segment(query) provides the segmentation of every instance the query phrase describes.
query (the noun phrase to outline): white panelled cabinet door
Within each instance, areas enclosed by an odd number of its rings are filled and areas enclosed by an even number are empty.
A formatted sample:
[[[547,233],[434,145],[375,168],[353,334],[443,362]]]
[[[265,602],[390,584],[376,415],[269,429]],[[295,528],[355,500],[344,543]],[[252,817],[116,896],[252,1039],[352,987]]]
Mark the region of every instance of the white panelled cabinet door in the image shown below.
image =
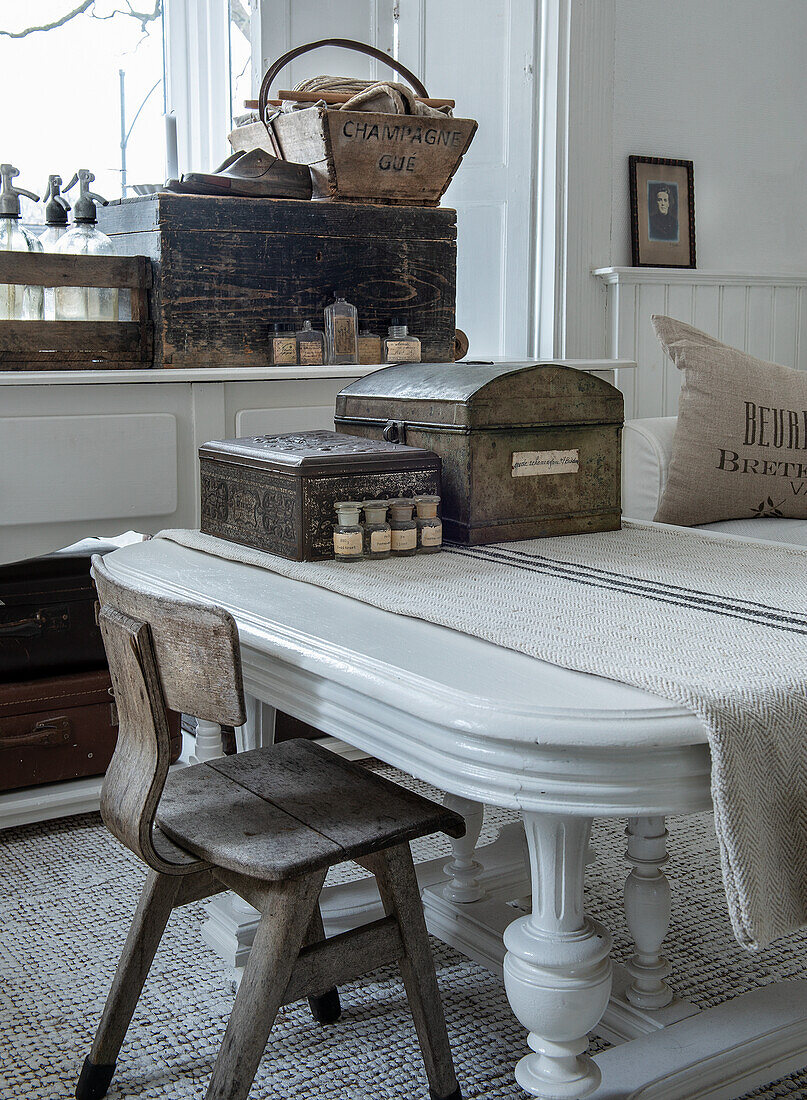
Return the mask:
[[[532,183],[536,151],[536,5],[530,0],[398,0],[398,57],[420,76],[431,96],[454,98],[456,116],[476,118],[480,127],[442,202],[458,211],[457,325],[469,335],[471,359],[489,356],[526,357],[532,340],[531,286],[536,243]]]

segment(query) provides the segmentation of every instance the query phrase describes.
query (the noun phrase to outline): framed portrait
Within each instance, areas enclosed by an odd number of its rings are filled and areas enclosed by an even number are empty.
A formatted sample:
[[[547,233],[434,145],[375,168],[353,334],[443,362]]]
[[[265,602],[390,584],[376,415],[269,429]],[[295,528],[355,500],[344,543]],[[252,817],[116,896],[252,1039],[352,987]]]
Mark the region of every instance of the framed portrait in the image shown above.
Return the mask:
[[[633,266],[676,267],[694,268],[696,264],[693,167],[693,162],[631,155],[629,159],[632,259]]]

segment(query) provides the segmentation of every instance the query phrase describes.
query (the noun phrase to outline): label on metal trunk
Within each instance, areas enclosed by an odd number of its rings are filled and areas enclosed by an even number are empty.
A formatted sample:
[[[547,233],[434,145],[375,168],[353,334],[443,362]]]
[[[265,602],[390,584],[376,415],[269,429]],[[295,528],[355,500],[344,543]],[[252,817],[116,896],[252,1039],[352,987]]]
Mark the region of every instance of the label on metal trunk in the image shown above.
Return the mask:
[[[512,457],[511,477],[529,476],[536,476],[577,473],[579,468],[579,449],[560,450],[513,452]]]

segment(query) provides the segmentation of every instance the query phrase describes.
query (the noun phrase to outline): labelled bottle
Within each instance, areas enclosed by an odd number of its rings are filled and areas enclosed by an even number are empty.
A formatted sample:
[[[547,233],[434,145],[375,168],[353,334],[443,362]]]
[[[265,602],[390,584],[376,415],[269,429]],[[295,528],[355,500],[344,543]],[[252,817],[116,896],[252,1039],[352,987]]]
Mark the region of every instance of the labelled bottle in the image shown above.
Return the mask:
[[[366,328],[362,328],[359,332],[358,337],[358,363],[366,365],[379,364],[382,360],[382,342],[381,337]]]
[[[437,509],[440,502],[440,497],[436,495],[423,495],[414,498],[417,511],[417,544],[419,553],[432,553],[439,552],[442,547],[442,524],[437,514]]]
[[[365,558],[372,559],[381,559],[389,557],[391,552],[391,528],[386,519],[388,500],[367,500],[362,503],[365,519],[363,526],[363,545]]]
[[[404,362],[421,362],[421,342],[419,338],[408,334],[408,326],[399,318],[392,318],[388,330],[388,334],[383,341],[383,362],[387,363]]]
[[[271,354],[271,362],[275,365],[293,365],[297,363],[297,343],[293,326],[286,323],[274,323],[270,340]]]
[[[391,551],[394,556],[413,556],[417,551],[417,526],[412,517],[414,502],[406,497],[389,501],[391,538]]]
[[[313,329],[311,321],[306,319],[301,329],[296,332],[296,340],[297,360],[300,365],[322,365],[325,361],[325,339],[322,331]]]
[[[363,556],[363,535],[362,528],[359,522],[359,514],[362,506],[360,502],[335,502],[334,507],[337,513],[337,523],[333,525],[333,540],[335,561],[350,562],[361,560]]]
[[[39,239],[45,253],[55,252],[58,243],[68,230],[68,212],[71,208],[69,202],[60,192],[62,184],[62,177],[56,173],[49,176],[48,185],[44,198],[45,206],[46,230]],[[47,320],[55,320],[55,289],[47,286],[44,290],[44,315]]]
[[[337,365],[342,364],[354,364],[358,362],[358,338],[357,309],[340,296],[336,296],[334,302],[326,306],[324,313],[328,363]]]
[[[0,171],[2,186],[0,193],[0,250],[31,253],[44,251],[40,241],[21,224],[20,195],[39,202],[39,196],[22,188],[15,187],[13,181],[20,171],[10,164],[1,164]],[[42,320],[44,316],[44,299],[42,286],[15,284],[0,284],[0,320]]]
[[[73,209],[74,219],[73,227],[58,240],[54,251],[60,254],[75,254],[91,256],[115,255],[111,239],[97,228],[97,202],[107,206],[107,200],[88,189],[95,178],[93,173],[86,169],[80,169],[64,190],[68,191],[79,182],[79,196]],[[117,320],[119,315],[119,294],[117,289],[102,287],[57,287],[55,291],[55,312],[57,320]]]

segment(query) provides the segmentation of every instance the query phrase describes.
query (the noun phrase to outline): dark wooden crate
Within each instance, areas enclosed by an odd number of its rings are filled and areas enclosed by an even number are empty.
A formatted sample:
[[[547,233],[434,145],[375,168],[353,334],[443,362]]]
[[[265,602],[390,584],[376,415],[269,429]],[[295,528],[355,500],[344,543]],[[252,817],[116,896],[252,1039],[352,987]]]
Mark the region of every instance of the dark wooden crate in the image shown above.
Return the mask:
[[[17,252],[0,252],[0,283],[54,287],[77,286],[116,288],[130,291],[131,321],[100,321],[10,320],[0,322],[0,370],[21,370],[141,369],[152,366],[152,329],[149,306],[149,293],[152,283],[151,262],[135,250],[129,257]]]
[[[99,210],[99,227],[111,236],[120,254],[146,254],[155,261],[153,308],[155,327],[155,367],[260,366],[269,365],[269,335],[272,323],[310,320],[322,328],[322,311],[337,292],[358,307],[359,321],[384,335],[390,316],[399,316],[422,341],[422,358],[437,362],[452,361],[455,324],[456,254],[456,212],[451,209],[306,202],[300,200],[194,196],[167,192],[114,202]]]

